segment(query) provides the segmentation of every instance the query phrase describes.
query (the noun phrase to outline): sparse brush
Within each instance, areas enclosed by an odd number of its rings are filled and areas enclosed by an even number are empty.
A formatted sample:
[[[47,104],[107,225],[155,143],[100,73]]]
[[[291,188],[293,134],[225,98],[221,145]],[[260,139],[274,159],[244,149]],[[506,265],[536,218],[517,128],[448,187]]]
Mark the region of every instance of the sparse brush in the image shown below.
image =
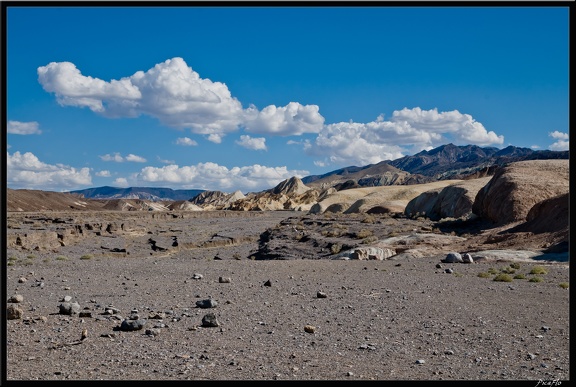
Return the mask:
[[[480,274],[479,272],[477,276],[481,278],[488,278],[492,275],[489,273],[485,272],[481,272]]]
[[[507,267],[505,267],[501,269],[502,274],[503,273],[510,274],[514,274],[516,271],[517,270],[509,266]]]
[[[363,218],[361,222],[363,223],[367,223],[371,224],[375,222],[376,220],[374,216],[369,214]]]
[[[338,243],[334,243],[330,245],[330,250],[332,254],[336,254],[340,252],[342,249],[342,245]]]
[[[520,263],[516,262],[513,263],[512,264],[511,262],[510,267],[516,269],[520,269],[521,266]]]
[[[567,282],[563,282],[559,284],[560,287],[564,289],[567,289],[569,287],[569,283]]]
[[[362,229],[356,233],[355,236],[358,239],[363,239],[373,235],[373,232],[370,230],[366,229]]]
[[[521,274],[516,274],[514,277],[514,279],[524,279],[526,278],[525,275],[520,273]]]
[[[533,277],[529,279],[529,282],[543,282],[543,279],[540,277]]]
[[[512,282],[513,280],[513,278],[508,274],[503,273],[496,275],[493,280],[499,282]]]
[[[86,255],[83,255],[79,258],[82,260],[89,260],[93,258],[93,256],[89,254],[84,254]]]
[[[361,241],[361,244],[369,244],[374,242],[378,240],[378,238],[374,236],[371,236],[366,238]]]
[[[498,270],[494,268],[490,268],[486,271],[490,274],[497,274],[498,272]]]
[[[547,274],[547,270],[544,267],[540,266],[535,266],[531,269],[530,274]]]
[[[58,256],[57,255],[56,260],[63,261],[68,260],[68,258],[64,256]]]

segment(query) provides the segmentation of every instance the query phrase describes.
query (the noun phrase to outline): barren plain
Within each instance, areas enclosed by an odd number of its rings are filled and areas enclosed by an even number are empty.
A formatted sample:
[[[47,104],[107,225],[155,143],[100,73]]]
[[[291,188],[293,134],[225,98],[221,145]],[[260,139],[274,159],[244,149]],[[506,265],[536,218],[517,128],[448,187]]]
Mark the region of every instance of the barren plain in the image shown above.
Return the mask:
[[[107,212],[103,211],[68,211],[60,212],[9,212],[7,220],[8,238],[6,287],[10,312],[6,332],[7,381],[32,380],[521,380],[531,382],[569,380],[569,252],[553,250],[549,233],[505,232],[514,224],[498,228],[481,220],[433,222],[424,218],[393,217],[388,214],[312,214],[296,211]],[[346,259],[345,252],[362,246],[394,250],[396,254],[384,260]],[[469,253],[475,263],[443,263],[449,252]]]

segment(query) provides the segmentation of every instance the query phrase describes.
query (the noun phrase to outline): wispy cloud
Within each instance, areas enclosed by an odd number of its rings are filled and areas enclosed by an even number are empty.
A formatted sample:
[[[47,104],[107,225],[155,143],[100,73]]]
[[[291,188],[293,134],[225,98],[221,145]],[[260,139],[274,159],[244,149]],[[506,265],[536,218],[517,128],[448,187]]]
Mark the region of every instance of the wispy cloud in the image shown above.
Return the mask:
[[[103,161],[108,161],[117,162],[119,163],[127,161],[128,162],[137,162],[142,163],[148,161],[144,158],[133,154],[129,154],[125,157],[121,156],[121,154],[117,152],[113,154],[107,154],[99,156]]]
[[[253,138],[248,135],[241,135],[239,140],[236,141],[237,144],[245,148],[253,150],[267,150],[266,143],[266,139],[262,137],[260,138]]]
[[[96,176],[101,177],[110,177],[111,175],[110,171],[106,170],[102,170],[95,173]]]
[[[39,123],[34,121],[32,122],[8,121],[7,124],[7,133],[12,134],[27,135],[36,134],[40,134],[42,133],[39,127]]]

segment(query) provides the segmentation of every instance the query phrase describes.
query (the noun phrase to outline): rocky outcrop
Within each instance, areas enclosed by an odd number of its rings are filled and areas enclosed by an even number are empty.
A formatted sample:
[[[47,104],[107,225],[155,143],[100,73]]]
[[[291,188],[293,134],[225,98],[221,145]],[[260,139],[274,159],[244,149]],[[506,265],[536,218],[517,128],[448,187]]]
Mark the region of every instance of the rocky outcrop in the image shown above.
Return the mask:
[[[341,209],[344,214],[361,213],[403,213],[408,202],[422,193],[432,189],[445,187],[461,181],[462,180],[445,180],[431,183],[415,185],[399,185],[376,187],[365,187],[334,192],[330,194],[325,195],[324,199],[313,205],[310,209],[310,214],[317,214],[327,212],[337,212],[336,209]]]
[[[482,177],[484,178],[466,180],[443,188],[437,188],[423,193],[411,200],[406,206],[404,213],[409,217],[421,215],[425,216],[433,220],[438,220],[444,218],[454,218],[469,217],[472,213],[472,208],[477,192],[490,181],[491,177]]]
[[[252,193],[225,206],[224,209],[238,211],[259,211],[282,210],[302,210],[307,211],[317,200],[319,195],[318,191],[304,185],[300,179],[296,177],[291,178],[283,181],[273,188],[259,193]]]
[[[531,208],[537,203],[569,192],[569,160],[531,160],[512,163],[499,169],[490,180],[477,194],[472,209],[473,213],[481,217],[488,219],[497,224],[505,224],[525,220]]]

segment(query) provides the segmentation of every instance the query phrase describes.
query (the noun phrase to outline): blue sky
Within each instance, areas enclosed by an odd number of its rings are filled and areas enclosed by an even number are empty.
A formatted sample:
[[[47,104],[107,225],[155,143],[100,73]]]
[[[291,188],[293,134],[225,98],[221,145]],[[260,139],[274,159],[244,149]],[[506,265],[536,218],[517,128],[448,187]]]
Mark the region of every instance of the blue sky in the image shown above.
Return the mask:
[[[434,6],[312,7],[302,5],[289,7],[235,7],[159,6],[89,7],[76,5],[68,7],[10,7],[6,8],[7,124],[7,188],[65,191],[108,185],[118,187],[145,186],[251,192],[267,189],[290,177],[322,174],[346,166],[360,166],[410,155],[448,143],[504,148],[509,145],[538,149],[567,150],[569,145],[569,7],[526,6],[494,7]]]

